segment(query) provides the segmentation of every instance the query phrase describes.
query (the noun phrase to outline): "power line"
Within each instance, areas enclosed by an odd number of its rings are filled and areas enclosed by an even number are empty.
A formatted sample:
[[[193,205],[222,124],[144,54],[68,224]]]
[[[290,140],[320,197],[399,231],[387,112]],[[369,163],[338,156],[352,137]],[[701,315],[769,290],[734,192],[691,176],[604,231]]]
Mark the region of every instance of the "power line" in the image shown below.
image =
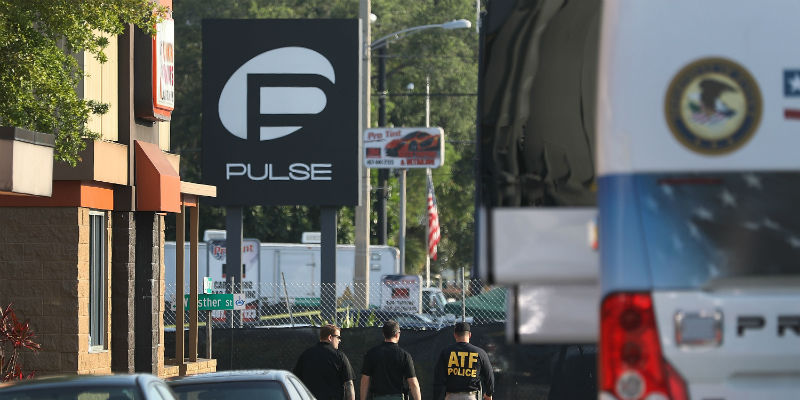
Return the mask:
[[[382,96],[393,97],[406,97],[419,96],[442,97],[458,97],[477,96],[478,93],[457,93],[432,93],[428,94],[422,93],[385,93],[387,94],[375,93],[371,94],[372,97],[378,97]]]

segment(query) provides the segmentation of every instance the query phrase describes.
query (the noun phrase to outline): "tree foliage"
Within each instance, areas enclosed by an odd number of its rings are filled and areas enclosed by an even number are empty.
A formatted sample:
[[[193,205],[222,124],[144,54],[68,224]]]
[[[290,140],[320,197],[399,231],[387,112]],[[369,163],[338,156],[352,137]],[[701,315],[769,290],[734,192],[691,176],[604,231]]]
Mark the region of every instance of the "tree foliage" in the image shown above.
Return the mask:
[[[441,239],[439,246],[439,260],[431,262],[433,271],[465,267],[468,271],[473,264],[474,200],[475,117],[476,109],[478,43],[475,28],[448,31],[437,29],[421,31],[392,42],[387,46],[387,123],[393,126],[425,126],[425,85],[427,76],[430,83],[430,126],[441,126],[445,132],[445,162],[443,166],[432,171],[439,208]],[[373,28],[373,38],[379,38],[407,27],[440,23],[459,18],[471,19],[474,27],[474,1],[450,0],[411,2],[374,0],[371,11],[379,17]],[[420,169],[407,172],[407,201],[406,270],[412,272],[424,272],[426,246],[427,200],[425,170]],[[398,232],[399,190],[393,180],[389,200],[390,232]],[[377,86],[377,59],[373,58],[373,88],[375,94]],[[377,122],[377,97],[373,96],[373,124]],[[414,84],[413,91],[408,89],[410,83]]]
[[[120,34],[130,22],[152,34],[156,23],[165,15],[166,9],[156,6],[149,0],[106,0],[84,1],[52,0],[0,0],[0,66],[0,124],[25,128],[36,131],[54,134],[56,138],[55,157],[74,165],[78,160],[78,152],[85,146],[83,139],[97,137],[97,133],[86,129],[86,122],[91,114],[102,114],[108,109],[107,105],[82,99],[77,95],[76,88],[84,76],[74,55],[86,51],[103,63],[107,58],[103,51],[108,44],[107,36]]]
[[[439,260],[432,263],[432,270],[470,268],[473,262],[474,152],[477,79],[477,35],[474,28],[449,31],[438,29],[421,31],[390,43],[387,48],[387,117],[392,126],[425,126],[425,79],[429,76],[432,95],[430,105],[431,126],[443,126],[446,139],[446,158],[444,166],[433,171],[439,206],[442,237],[439,248]],[[172,150],[183,157],[181,176],[190,180],[201,180],[201,54],[201,24],[203,18],[358,18],[359,0],[238,0],[174,0],[176,27],[176,80],[177,100],[172,122]],[[466,18],[475,23],[475,2],[471,0],[372,0],[372,12],[379,17],[372,27],[372,40],[409,27],[442,23],[453,19]],[[312,207],[280,207],[254,206],[244,212],[244,235],[272,242],[298,242],[303,231],[319,229],[319,210]],[[407,229],[406,244],[407,272],[417,273],[425,269],[426,185],[424,170],[410,170],[407,175]],[[396,179],[390,179],[391,190],[388,204],[390,245],[397,245],[399,222],[399,193]],[[353,208],[343,208],[339,215],[339,243],[353,243]],[[224,227],[224,213],[221,209],[203,206],[201,210],[201,229]],[[372,244],[375,244],[377,216],[374,189],[372,193]],[[377,93],[377,60],[373,52],[372,67],[372,92]],[[377,126],[377,95],[372,95],[372,126]],[[372,173],[372,188],[377,187],[377,173]],[[414,92],[406,89],[408,83],[414,83]]]

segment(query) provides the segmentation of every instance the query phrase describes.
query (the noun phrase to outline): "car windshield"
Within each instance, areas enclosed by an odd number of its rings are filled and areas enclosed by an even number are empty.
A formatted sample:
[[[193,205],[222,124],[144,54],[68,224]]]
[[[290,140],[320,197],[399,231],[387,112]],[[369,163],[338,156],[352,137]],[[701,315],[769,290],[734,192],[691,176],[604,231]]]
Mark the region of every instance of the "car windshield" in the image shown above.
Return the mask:
[[[184,384],[174,384],[170,386],[175,393],[177,398],[181,400],[200,400],[223,399],[251,399],[274,400],[286,400],[287,396],[280,382],[269,380],[261,380],[259,381],[233,381],[208,383]]]
[[[14,389],[15,388],[0,390],[0,400],[138,400],[142,399],[138,389],[131,387],[109,386],[105,387],[101,386],[81,387],[55,387],[48,385],[42,387],[38,387],[34,385],[26,385],[24,388]]]
[[[442,310],[447,302],[447,300],[442,292],[437,292],[434,297]]]
[[[759,277],[757,278],[800,277],[800,214],[797,210],[797,199],[800,188],[800,174],[786,172],[748,173],[730,173],[679,175],[649,174],[636,177],[636,184],[642,225],[645,233],[644,240],[653,283],[656,288],[697,288],[730,279]]]
[[[424,322],[426,322],[433,323],[434,321],[430,316],[423,314],[417,314],[412,317],[413,318],[415,318]]]

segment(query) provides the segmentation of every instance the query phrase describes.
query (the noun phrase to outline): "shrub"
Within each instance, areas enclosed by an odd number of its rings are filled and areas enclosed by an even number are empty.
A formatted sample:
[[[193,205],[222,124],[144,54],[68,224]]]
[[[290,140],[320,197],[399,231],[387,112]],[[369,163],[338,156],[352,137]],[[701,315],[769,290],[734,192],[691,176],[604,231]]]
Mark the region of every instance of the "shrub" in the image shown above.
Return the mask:
[[[13,303],[8,305],[5,309],[0,308],[0,381],[20,380],[22,379],[31,378],[35,375],[35,371],[32,371],[27,374],[23,373],[23,367],[19,361],[19,352],[23,349],[27,349],[36,353],[42,346],[34,341],[35,336],[33,331],[30,327],[29,321],[20,322],[17,317],[12,307]]]

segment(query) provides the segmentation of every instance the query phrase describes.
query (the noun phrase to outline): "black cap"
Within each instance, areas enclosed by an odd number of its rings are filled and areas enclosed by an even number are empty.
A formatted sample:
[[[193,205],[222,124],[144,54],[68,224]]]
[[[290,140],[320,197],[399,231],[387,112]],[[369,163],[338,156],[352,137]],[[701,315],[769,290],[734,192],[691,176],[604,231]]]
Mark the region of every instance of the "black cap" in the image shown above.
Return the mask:
[[[454,331],[456,333],[470,332],[470,327],[469,323],[465,322],[459,322],[455,324]]]

